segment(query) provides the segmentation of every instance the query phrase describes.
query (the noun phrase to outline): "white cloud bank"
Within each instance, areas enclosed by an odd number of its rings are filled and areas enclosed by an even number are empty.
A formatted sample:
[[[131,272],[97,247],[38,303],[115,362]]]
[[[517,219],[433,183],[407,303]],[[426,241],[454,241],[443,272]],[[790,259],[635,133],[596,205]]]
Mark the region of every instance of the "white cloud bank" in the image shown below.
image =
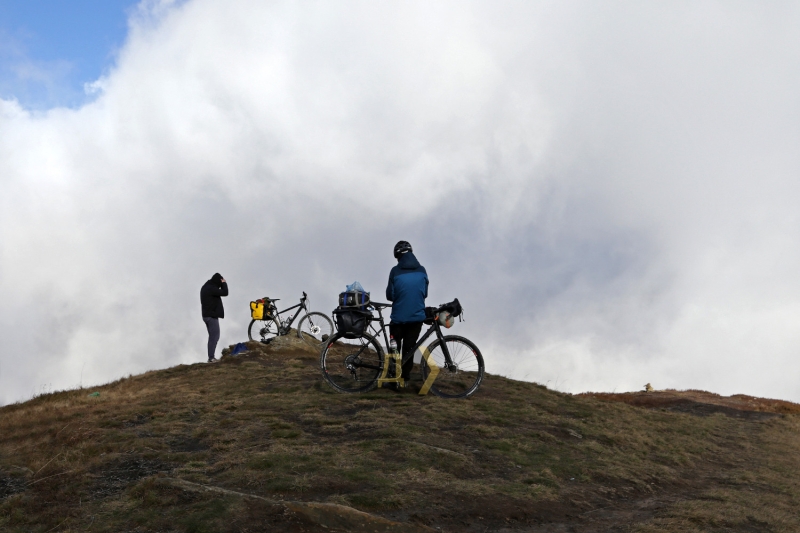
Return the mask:
[[[131,21],[130,35],[93,104],[32,114],[12,101],[0,101],[0,404],[27,398],[41,390],[92,384],[157,367],[204,360],[205,331],[199,311],[199,287],[217,270],[231,285],[220,346],[246,338],[249,300],[268,294],[290,304],[308,290],[314,308],[330,312],[343,285],[357,279],[381,297],[396,240],[409,239],[430,275],[432,304],[460,297],[468,320],[454,329],[481,345],[489,371],[570,390],[633,390],[644,385],[747,393],[800,401],[800,120],[797,96],[800,92],[800,10],[793,4],[702,2],[625,3],[287,2],[193,0],[185,3],[147,2]]]

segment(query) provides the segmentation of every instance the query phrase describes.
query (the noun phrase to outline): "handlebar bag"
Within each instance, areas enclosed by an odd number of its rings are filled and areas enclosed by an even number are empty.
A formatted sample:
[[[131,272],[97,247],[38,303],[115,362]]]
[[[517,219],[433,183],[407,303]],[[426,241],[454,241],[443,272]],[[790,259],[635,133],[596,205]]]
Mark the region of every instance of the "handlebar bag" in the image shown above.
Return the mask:
[[[440,325],[446,328],[450,328],[454,325],[455,319],[454,321],[454,316],[447,311],[443,311],[438,314],[436,318]]]
[[[449,312],[453,317],[457,317],[461,315],[463,310],[461,304],[457,298],[452,301],[440,307],[445,311]]]
[[[337,308],[333,313],[337,328],[337,331],[347,338],[355,338],[360,336],[366,331],[367,325],[372,317],[370,312],[352,308]]]

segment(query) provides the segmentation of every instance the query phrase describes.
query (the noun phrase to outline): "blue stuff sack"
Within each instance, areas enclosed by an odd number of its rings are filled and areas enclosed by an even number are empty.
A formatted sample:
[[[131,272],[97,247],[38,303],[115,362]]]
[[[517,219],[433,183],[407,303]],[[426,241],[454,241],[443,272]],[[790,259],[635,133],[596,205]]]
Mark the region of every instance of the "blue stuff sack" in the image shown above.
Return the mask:
[[[240,342],[241,343],[237,343],[231,351],[231,356],[235,356],[239,354],[247,351],[247,347],[244,343]]]
[[[362,311],[366,311],[370,302],[370,293],[364,290],[361,284],[357,280],[351,284],[346,286],[346,291],[339,294],[339,308],[354,308]]]
[[[354,308],[363,311],[367,311],[367,308],[370,302],[370,294],[362,291],[348,291],[339,294],[339,308]]]
[[[346,286],[346,291],[349,292],[366,292],[362,286],[358,281],[355,281],[351,284]]]

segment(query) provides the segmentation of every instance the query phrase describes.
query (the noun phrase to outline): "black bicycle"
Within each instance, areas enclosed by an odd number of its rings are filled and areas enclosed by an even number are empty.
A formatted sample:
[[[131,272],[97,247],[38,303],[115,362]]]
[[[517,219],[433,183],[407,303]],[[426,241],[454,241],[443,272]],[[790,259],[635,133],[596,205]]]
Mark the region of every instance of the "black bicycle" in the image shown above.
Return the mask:
[[[333,334],[333,323],[329,317],[322,312],[308,312],[309,303],[307,295],[304,291],[300,303],[278,312],[275,302],[281,299],[272,299],[267,297],[251,302],[251,311],[254,315],[259,306],[263,306],[259,311],[262,318],[252,318],[248,328],[248,336],[250,340],[256,340],[267,343],[276,337],[290,334],[292,330],[292,325],[302,311],[306,312],[297,325],[296,334],[310,345],[317,348]],[[280,315],[296,308],[298,309],[290,319],[282,320]]]
[[[392,304],[371,302],[363,316],[366,321],[357,333],[340,331],[327,340],[320,355],[320,365],[324,378],[335,390],[345,393],[363,393],[373,390],[376,386],[390,383],[405,386],[399,372],[405,360],[398,354],[390,353],[388,358],[376,335],[382,332],[386,347],[390,346],[382,311]],[[453,317],[449,311],[449,303],[432,310],[432,316],[424,322],[430,326],[410,352],[408,358],[412,357],[432,334],[437,338],[422,350],[421,371],[423,384],[419,394],[431,393],[444,398],[465,398],[475,393],[481,383],[485,373],[483,357],[476,345],[464,337],[452,335],[443,335],[441,326],[451,327]],[[373,317],[372,310],[377,311],[378,317]],[[367,333],[368,325],[374,334]],[[380,327],[371,326],[376,321]]]

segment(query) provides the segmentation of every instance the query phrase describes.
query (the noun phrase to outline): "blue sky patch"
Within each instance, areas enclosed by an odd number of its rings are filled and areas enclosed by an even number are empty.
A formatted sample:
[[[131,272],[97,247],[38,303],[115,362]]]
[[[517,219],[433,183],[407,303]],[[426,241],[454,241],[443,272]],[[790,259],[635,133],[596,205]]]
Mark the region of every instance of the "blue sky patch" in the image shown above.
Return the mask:
[[[137,4],[137,0],[0,0],[0,99],[16,99],[24,106],[31,109],[45,109],[58,106],[77,107],[91,99],[84,91],[84,85],[97,79],[113,65],[117,50],[123,45],[128,29],[127,24],[128,14]]]

